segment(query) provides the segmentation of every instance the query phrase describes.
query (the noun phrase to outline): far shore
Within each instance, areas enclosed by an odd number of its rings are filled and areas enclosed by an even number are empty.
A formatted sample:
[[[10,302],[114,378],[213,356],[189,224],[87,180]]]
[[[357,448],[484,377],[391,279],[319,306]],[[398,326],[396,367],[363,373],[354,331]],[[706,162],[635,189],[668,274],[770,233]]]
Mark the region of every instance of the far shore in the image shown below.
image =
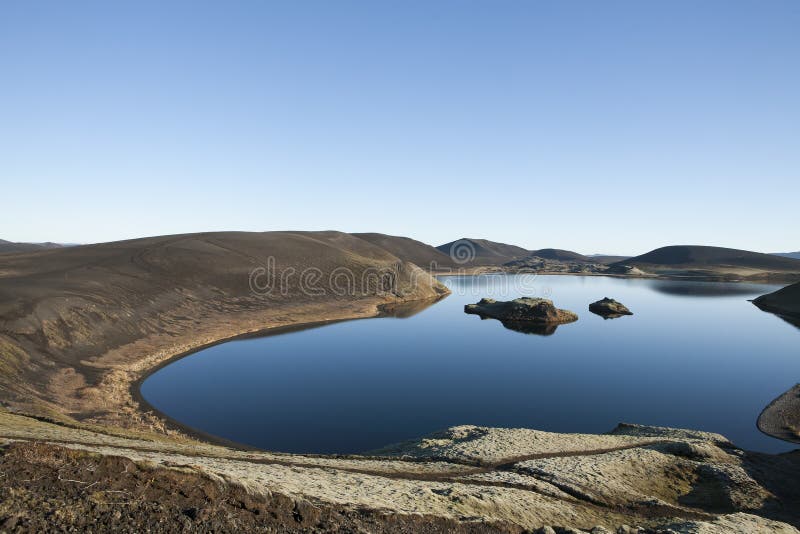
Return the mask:
[[[550,271],[517,271],[488,267],[475,267],[458,272],[448,271],[431,271],[432,275],[438,277],[467,276],[496,274],[515,275],[572,276],[590,276],[632,279],[709,282],[728,283],[780,284],[792,283],[797,277],[788,278],[785,280],[780,278],[758,277],[750,279],[746,278],[724,278],[720,275],[713,275],[703,276],[699,275],[635,274],[605,273]]]

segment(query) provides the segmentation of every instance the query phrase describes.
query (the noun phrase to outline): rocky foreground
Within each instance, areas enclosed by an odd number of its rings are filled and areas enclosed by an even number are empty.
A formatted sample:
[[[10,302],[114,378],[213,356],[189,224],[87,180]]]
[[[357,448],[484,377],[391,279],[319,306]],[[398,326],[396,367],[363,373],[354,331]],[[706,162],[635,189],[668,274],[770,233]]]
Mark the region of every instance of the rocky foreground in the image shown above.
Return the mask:
[[[0,411],[1,475],[0,526],[4,531],[80,530],[155,531],[384,532],[777,532],[796,533],[800,520],[800,452],[770,455],[741,451],[719,434],[622,424],[606,435],[560,434],[524,429],[504,429],[464,426],[373,452],[370,456],[321,457],[235,450],[182,438],[128,433],[115,435],[96,429],[66,426]]]

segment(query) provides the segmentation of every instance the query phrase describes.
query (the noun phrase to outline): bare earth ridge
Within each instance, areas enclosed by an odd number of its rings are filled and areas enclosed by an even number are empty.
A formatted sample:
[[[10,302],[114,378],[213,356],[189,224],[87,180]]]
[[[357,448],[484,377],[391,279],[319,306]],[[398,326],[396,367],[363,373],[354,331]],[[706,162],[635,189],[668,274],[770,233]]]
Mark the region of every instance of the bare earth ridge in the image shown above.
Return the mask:
[[[339,232],[276,232],[258,233],[228,232],[166,236],[2,256],[0,263],[0,394],[5,405],[28,413],[76,421],[162,429],[162,421],[142,413],[130,393],[130,385],[154,367],[174,357],[232,337],[296,324],[375,316],[380,305],[439,298],[449,290],[421,269],[364,240]],[[393,275],[393,283],[383,288],[385,272]],[[250,287],[254,271],[259,275],[254,280],[262,289]]]

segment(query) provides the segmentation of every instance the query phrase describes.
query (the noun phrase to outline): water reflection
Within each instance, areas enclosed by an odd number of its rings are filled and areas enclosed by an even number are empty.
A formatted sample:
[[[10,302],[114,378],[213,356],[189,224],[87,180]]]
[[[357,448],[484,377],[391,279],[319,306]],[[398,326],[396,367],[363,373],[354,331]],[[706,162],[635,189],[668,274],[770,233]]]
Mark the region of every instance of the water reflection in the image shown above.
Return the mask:
[[[773,315],[787,323],[799,329],[800,329],[800,318],[787,316],[771,312],[767,310],[762,309],[765,313],[769,313]]]
[[[441,297],[433,299],[394,303],[390,303],[380,306],[380,316],[404,319],[412,317],[434,305],[447,297],[447,294]]]
[[[695,297],[711,297],[745,295],[758,295],[762,294],[764,286],[757,284],[730,282],[701,282],[695,281],[687,282],[668,280],[647,280],[647,287],[652,290],[659,293],[678,296]]]
[[[601,317],[605,320],[610,319],[616,319],[624,316],[623,314],[609,313],[603,313],[595,311],[590,308],[589,311],[592,313]]]
[[[533,335],[548,336],[553,335],[556,331],[559,325],[555,324],[541,324],[526,322],[503,321],[502,324],[505,328],[525,334]]]
[[[559,325],[557,324],[551,324],[535,323],[527,321],[505,321],[497,320],[506,328],[520,333],[544,336],[549,336],[555,333]],[[479,316],[481,320],[495,320],[494,318],[482,315]]]

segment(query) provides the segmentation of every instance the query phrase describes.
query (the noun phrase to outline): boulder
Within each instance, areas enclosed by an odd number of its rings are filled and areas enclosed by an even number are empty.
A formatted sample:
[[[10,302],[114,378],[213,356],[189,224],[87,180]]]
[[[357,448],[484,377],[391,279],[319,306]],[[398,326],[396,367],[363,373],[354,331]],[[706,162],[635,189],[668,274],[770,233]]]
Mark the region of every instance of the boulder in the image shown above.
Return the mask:
[[[607,297],[606,297],[589,305],[589,310],[592,312],[605,318],[616,318],[625,315],[634,315],[626,306],[615,300]]]
[[[465,306],[465,313],[478,315],[484,318],[488,317],[500,320],[504,323],[522,324],[527,323],[550,325],[554,325],[573,322],[579,317],[573,312],[556,308],[550,300],[538,298],[519,298],[512,301],[497,301],[493,299],[484,298],[475,304],[469,304]]]

